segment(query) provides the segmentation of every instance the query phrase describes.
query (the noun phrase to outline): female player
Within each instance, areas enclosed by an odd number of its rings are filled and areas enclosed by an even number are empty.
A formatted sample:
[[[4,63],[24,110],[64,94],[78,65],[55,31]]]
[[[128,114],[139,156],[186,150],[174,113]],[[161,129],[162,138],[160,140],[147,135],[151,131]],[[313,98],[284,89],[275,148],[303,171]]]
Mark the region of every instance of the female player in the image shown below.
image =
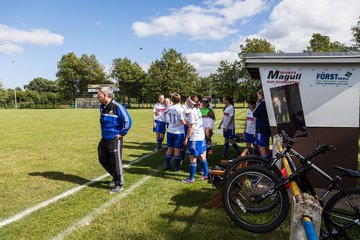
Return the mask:
[[[223,155],[220,157],[227,157],[229,147],[229,143],[231,143],[233,147],[237,152],[237,156],[241,155],[241,151],[238,146],[234,139],[236,138],[235,131],[235,127],[234,116],[235,112],[234,107],[234,102],[232,97],[226,96],[223,99],[224,106],[223,111],[223,118],[218,128],[220,129],[222,124],[223,126],[223,137],[225,138],[224,149]]]
[[[207,147],[207,155],[212,153],[211,146],[212,141],[211,140],[212,134],[212,130],[215,120],[215,114],[213,110],[210,106],[210,98],[208,97],[204,97],[202,100],[201,108],[200,110],[202,115],[203,123],[203,127],[205,134],[206,143]]]
[[[165,118],[166,105],[164,101],[164,95],[159,95],[158,101],[159,102],[154,105],[153,112],[153,130],[156,134],[157,144],[157,149],[155,150],[162,151],[162,145],[161,145],[164,139],[164,135],[166,131],[166,116]]]
[[[271,134],[270,130],[269,121],[267,113],[266,107],[263,90],[259,90],[257,93],[258,101],[255,109],[253,113],[253,115],[256,119],[256,144],[259,148],[260,155],[265,158],[270,158],[271,156],[269,152],[269,139]]]
[[[168,108],[167,112],[167,116],[169,124],[168,128],[167,137],[167,145],[168,149],[166,153],[166,170],[170,169],[170,164],[172,156],[174,153],[175,171],[179,171],[180,164],[181,160],[181,149],[183,148],[184,138],[184,124],[186,124],[184,118],[183,109],[180,104],[181,96],[177,93],[171,94],[171,99],[174,104]]]
[[[190,162],[189,171],[190,175],[188,179],[181,181],[187,183],[194,183],[194,179],[197,166],[197,159],[199,159],[201,164],[201,170],[203,171],[203,175],[199,180],[206,180],[208,173],[208,166],[206,158],[206,148],[205,135],[202,124],[203,124],[202,119],[201,111],[197,108],[198,104],[196,101],[197,97],[195,96],[190,96],[187,101],[191,110],[189,117],[189,123],[188,121],[189,128],[183,144],[188,146],[188,151]]]
[[[256,133],[255,122],[256,120],[253,115],[253,111],[255,110],[256,105],[256,101],[254,100],[250,100],[246,103],[248,103],[248,110],[246,116],[245,126],[244,131],[244,138],[246,145],[247,150],[250,152],[251,152],[251,146],[254,145],[254,150],[255,148],[255,141]]]
[[[184,118],[187,123],[187,124],[184,125],[184,135],[186,136],[189,128],[188,124],[190,113],[192,110],[190,106],[192,104],[189,101],[189,97],[187,100],[186,98],[185,104],[182,105],[182,107],[184,110]],[[186,146],[184,146],[181,152],[181,156],[182,158],[181,162],[182,164],[185,160],[185,154]],[[194,101],[196,102],[198,101],[198,97],[196,96],[194,96]]]

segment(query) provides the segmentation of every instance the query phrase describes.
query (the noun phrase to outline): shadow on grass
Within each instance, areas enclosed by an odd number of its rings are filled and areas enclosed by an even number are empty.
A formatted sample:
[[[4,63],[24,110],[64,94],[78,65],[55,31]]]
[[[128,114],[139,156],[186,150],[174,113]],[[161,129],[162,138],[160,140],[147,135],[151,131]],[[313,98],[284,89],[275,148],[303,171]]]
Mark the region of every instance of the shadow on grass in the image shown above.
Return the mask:
[[[47,171],[45,172],[36,172],[28,173],[28,175],[35,177],[42,177],[53,180],[60,181],[75,183],[79,185],[82,185],[90,181],[92,181],[91,180],[78,176],[71,174],[67,174],[62,172],[56,171]],[[103,189],[110,189],[110,188],[107,181],[100,181],[96,182],[93,183],[88,186],[91,187]]]

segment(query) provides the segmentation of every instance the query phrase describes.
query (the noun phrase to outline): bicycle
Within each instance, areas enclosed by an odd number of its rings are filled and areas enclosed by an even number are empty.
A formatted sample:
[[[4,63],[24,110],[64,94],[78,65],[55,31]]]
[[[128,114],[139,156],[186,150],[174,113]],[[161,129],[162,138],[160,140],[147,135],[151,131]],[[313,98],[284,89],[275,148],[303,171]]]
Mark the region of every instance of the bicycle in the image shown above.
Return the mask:
[[[292,145],[296,142],[283,132],[282,134],[284,141],[287,145],[285,149],[278,153],[270,161],[257,158],[254,162],[259,164],[253,164],[245,168],[239,169],[229,174],[223,188],[223,205],[228,215],[233,222],[244,229],[251,232],[262,233],[273,231],[283,223],[288,214],[290,204],[288,194],[285,186],[290,183],[297,183],[302,191],[308,193],[318,199],[323,209],[322,215],[327,232],[322,232],[321,236],[323,240],[333,237],[340,237],[344,239],[352,239],[360,234],[360,188],[342,188],[339,184],[343,177],[359,178],[360,176],[358,171],[342,168],[338,166],[334,166],[335,169],[342,173],[333,178],[314,164],[317,155],[330,151],[336,151],[336,148],[330,145],[320,145],[311,153],[305,157],[293,150]],[[315,170],[331,183],[319,199],[310,182],[307,178],[307,174],[312,170]],[[289,177],[280,176],[275,169],[275,164],[281,159],[285,161],[293,172]],[[291,153],[300,160],[300,167],[296,168],[294,163],[289,153]],[[331,192],[336,189],[340,190],[324,204],[324,201]]]

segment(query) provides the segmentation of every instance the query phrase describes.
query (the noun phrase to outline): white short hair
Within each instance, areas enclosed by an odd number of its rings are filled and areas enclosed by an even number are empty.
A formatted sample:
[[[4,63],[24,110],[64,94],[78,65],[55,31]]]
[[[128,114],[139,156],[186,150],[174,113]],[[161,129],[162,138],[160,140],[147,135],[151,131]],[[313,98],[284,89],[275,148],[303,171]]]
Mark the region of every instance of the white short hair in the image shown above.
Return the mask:
[[[99,90],[100,92],[109,97],[112,97],[113,95],[113,93],[110,87],[101,87]]]

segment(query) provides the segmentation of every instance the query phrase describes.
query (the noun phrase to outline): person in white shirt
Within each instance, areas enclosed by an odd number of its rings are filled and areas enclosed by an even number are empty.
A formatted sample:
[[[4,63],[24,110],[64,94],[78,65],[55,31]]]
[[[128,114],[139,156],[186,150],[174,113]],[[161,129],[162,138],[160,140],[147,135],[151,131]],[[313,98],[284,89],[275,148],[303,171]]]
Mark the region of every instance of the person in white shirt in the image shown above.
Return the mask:
[[[256,101],[252,100],[250,100],[246,103],[248,103],[248,110],[246,116],[245,126],[244,131],[244,138],[246,145],[246,149],[247,147],[248,151],[251,151],[251,145],[253,145],[255,149],[256,131],[256,120],[253,115],[253,111],[255,110],[256,105]]]
[[[166,109],[166,105],[164,101],[164,95],[159,95],[158,101],[159,102],[154,105],[153,112],[153,130],[156,134],[157,144],[157,149],[158,151],[162,151],[162,147],[161,145],[164,139],[164,135],[166,131],[166,118],[165,113]]]
[[[187,183],[194,183],[194,179],[197,167],[197,159],[201,160],[201,170],[203,171],[203,175],[199,180],[206,180],[208,172],[208,166],[206,158],[206,148],[205,135],[203,127],[202,115],[198,107],[197,96],[192,96],[188,98],[187,103],[191,110],[188,121],[189,128],[183,144],[188,146],[188,152],[190,160],[190,164],[189,171],[190,175],[188,179],[181,181]]]
[[[167,137],[167,145],[168,149],[166,153],[166,167],[167,171],[170,167],[170,163],[174,153],[175,171],[179,171],[181,159],[181,149],[183,149],[184,139],[184,125],[187,123],[184,119],[183,109],[180,104],[181,98],[180,94],[176,93],[172,93],[171,98],[173,104],[167,111],[167,116],[169,124],[168,128]]]
[[[220,129],[222,124],[223,126],[223,136],[225,140],[224,147],[224,151],[222,157],[227,157],[229,146],[230,142],[231,143],[233,147],[237,152],[237,156],[241,155],[241,151],[238,146],[234,139],[236,138],[235,131],[235,127],[234,116],[235,114],[233,97],[225,96],[223,99],[224,106],[223,111],[223,118],[218,128]]]
[[[211,141],[212,136],[212,132],[213,126],[215,122],[215,114],[213,110],[210,106],[210,102],[211,98],[209,97],[204,97],[202,100],[201,107],[200,111],[201,111],[203,121],[203,125],[207,147],[207,155],[210,154],[212,154],[211,143],[212,145],[212,139]]]
[[[192,110],[190,106],[192,104],[189,101],[189,97],[187,100],[186,98],[185,104],[182,105],[182,107],[184,110],[184,118],[187,123],[188,123],[189,119],[190,113]],[[185,158],[186,146],[184,146],[181,152],[181,156],[182,158],[181,162],[182,164],[185,160]],[[184,135],[186,136],[189,128],[188,124],[185,124],[184,127]],[[196,98],[193,99],[197,102],[198,100],[197,96]]]

